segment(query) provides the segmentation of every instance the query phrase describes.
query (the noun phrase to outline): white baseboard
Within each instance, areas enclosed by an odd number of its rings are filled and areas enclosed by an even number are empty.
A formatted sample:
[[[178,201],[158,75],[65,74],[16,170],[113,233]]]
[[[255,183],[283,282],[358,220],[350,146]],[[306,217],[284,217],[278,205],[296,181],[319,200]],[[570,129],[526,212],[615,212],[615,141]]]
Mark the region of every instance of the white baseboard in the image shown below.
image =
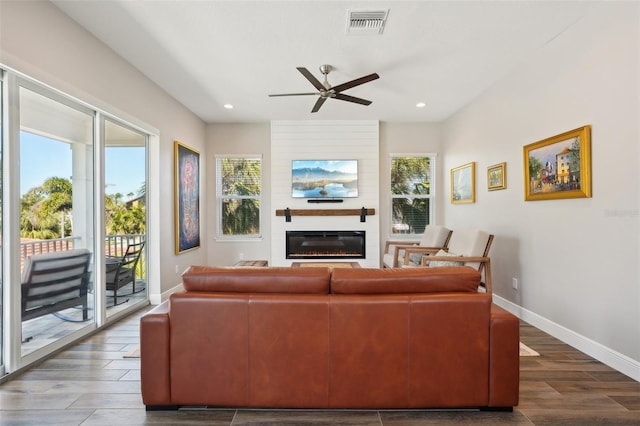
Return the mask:
[[[168,299],[171,294],[178,292],[183,292],[184,290],[182,283],[181,283],[162,293],[153,293],[149,295],[149,300],[152,305],[158,305]]]
[[[493,299],[495,304],[510,312],[519,318],[590,356],[637,381],[640,381],[640,362],[634,360],[616,351],[558,324],[503,298],[494,294]]]

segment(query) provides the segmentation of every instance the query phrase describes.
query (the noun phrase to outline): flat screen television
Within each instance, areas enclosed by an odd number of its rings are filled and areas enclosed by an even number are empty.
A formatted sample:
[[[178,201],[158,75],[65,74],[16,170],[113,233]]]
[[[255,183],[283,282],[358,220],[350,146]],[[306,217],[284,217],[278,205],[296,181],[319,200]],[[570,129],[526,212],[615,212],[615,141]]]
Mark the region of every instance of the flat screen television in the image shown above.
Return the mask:
[[[353,198],[358,197],[358,164],[357,160],[292,160],[292,198]]]

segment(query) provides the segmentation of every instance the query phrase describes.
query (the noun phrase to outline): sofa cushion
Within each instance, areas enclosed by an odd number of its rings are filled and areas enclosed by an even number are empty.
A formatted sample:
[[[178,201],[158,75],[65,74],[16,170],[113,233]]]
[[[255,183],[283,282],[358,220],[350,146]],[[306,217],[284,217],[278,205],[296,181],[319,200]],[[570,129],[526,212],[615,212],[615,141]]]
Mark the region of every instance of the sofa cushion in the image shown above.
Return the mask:
[[[331,293],[336,294],[395,294],[418,293],[463,292],[477,292],[481,277],[478,271],[470,267],[415,268],[387,268],[383,269],[365,268],[335,268],[331,274]]]
[[[182,276],[185,291],[198,292],[263,293],[329,294],[330,269],[321,267],[307,268],[269,267],[256,268],[252,267],[223,267],[191,266]]]

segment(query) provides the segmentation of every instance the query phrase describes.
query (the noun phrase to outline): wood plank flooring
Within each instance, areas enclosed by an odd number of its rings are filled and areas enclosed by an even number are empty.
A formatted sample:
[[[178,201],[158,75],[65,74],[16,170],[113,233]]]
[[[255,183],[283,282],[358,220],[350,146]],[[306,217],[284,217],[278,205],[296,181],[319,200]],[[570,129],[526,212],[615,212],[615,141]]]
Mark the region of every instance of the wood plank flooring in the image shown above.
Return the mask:
[[[481,412],[473,410],[354,411],[276,410],[193,409],[163,412],[145,412],[139,390],[139,360],[122,357],[138,344],[140,311],[50,359],[8,382],[0,385],[0,425],[174,425],[178,424],[239,426],[252,425],[363,425],[403,426],[428,425],[640,425],[640,383],[633,380],[525,323],[521,323],[521,341],[540,353],[541,357],[521,357],[520,405],[511,412]]]

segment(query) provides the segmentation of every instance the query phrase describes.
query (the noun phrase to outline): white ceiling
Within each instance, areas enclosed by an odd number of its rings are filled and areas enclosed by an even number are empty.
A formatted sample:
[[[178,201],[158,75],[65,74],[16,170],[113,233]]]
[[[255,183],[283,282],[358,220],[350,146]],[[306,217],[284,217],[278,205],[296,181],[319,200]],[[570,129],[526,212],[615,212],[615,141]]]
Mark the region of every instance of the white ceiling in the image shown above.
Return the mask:
[[[470,102],[498,80],[514,70],[524,66],[529,58],[586,14],[594,1],[232,1],[191,0],[139,1],[117,0],[102,1],[52,0],[57,6],[206,122],[260,122],[272,120],[345,119],[373,119],[392,122],[437,122],[445,119]],[[368,106],[329,99],[318,113],[310,114],[316,96],[268,97],[272,93],[314,92],[314,88],[295,68],[300,66],[308,68],[318,79],[322,79],[318,66],[329,63],[335,68],[328,77],[332,86],[376,72],[381,78],[348,90],[344,94],[372,100]],[[390,9],[383,35],[346,35],[347,10],[373,10]],[[426,102],[426,108],[416,108],[416,102]],[[235,105],[231,111],[222,107],[227,103]]]

